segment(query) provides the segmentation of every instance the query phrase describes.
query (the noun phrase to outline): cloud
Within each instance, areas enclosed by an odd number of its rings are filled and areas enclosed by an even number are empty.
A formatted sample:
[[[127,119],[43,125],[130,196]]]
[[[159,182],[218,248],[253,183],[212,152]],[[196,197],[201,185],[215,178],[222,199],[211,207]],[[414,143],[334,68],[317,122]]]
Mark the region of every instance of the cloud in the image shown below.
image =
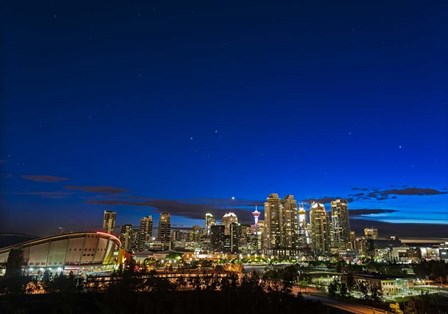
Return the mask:
[[[399,188],[391,189],[384,189],[386,190],[375,189],[368,193],[367,193],[365,197],[361,196],[358,198],[361,199],[369,198],[372,199],[383,200],[391,198],[394,199],[398,196],[430,196],[444,194],[448,194],[448,192],[440,191],[436,189],[430,188],[419,188],[415,187],[411,188],[404,188],[398,189]]]
[[[118,194],[123,193],[129,191],[126,189],[121,188],[106,186],[64,186],[64,188],[68,190],[79,191],[87,192],[92,193],[113,194]]]
[[[368,191],[369,189],[368,188],[354,187],[352,188],[351,189],[351,190],[356,191]]]
[[[22,175],[21,177],[26,180],[37,182],[60,182],[68,180],[68,178],[64,177],[53,176],[47,175]]]
[[[49,191],[51,192],[45,191],[38,191],[34,192],[20,192],[14,193],[18,195],[34,196],[38,196],[44,199],[62,199],[72,194],[71,192],[63,191]]]
[[[205,213],[211,212],[218,220],[226,213],[230,211],[234,212],[238,217],[240,222],[247,223],[252,221],[251,207],[253,208],[256,204],[260,204],[261,202],[246,200],[240,200],[214,199],[175,200],[157,199],[135,200],[135,196],[128,199],[100,200],[94,199],[88,200],[86,203],[110,206],[129,206],[150,207],[155,208],[160,211],[166,211],[176,216],[180,216],[192,219],[204,219]],[[241,207],[249,207],[246,209]]]
[[[355,216],[370,215],[388,213],[397,212],[397,210],[391,209],[350,209],[349,212],[350,216]]]

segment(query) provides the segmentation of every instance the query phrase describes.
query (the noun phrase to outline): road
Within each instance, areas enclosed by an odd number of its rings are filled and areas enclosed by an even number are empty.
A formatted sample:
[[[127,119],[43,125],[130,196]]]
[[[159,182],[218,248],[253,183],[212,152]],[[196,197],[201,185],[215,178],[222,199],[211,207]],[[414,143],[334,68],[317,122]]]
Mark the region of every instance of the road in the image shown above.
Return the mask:
[[[360,314],[385,314],[390,312],[384,310],[361,305],[354,304],[342,302],[338,300],[332,299],[324,296],[307,294],[302,294],[303,297],[308,300],[319,301],[323,304],[330,307],[345,311],[349,313]]]

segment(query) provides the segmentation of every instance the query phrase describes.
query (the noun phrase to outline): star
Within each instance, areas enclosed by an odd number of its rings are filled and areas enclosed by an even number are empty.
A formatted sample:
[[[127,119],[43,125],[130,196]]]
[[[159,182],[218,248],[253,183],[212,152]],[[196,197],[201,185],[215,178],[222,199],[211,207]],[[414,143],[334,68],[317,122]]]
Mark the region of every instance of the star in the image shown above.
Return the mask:
[[[194,140],[194,137],[192,136],[191,135],[190,140]]]
[[[398,148],[401,149],[402,149],[402,145],[399,145]]]
[[[232,196],[231,199],[234,200],[235,200],[235,196]]]
[[[218,130],[214,130],[214,133],[217,134],[218,132]]]

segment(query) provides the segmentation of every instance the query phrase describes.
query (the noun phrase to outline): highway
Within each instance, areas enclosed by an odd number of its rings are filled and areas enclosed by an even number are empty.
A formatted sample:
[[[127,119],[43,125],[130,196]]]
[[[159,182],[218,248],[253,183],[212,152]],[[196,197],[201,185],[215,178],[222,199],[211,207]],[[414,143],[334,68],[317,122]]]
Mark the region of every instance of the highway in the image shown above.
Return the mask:
[[[390,312],[384,310],[371,307],[362,305],[348,303],[337,300],[323,296],[318,295],[306,294],[302,294],[303,297],[308,300],[319,301],[323,304],[327,306],[335,308],[349,313],[360,314],[389,314]]]

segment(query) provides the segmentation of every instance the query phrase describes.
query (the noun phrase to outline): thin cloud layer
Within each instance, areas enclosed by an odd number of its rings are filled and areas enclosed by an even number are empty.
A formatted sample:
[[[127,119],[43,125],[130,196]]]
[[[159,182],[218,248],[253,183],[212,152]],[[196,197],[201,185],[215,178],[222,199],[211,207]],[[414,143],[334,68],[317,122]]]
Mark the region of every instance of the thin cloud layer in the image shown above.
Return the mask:
[[[92,193],[111,194],[118,194],[123,193],[129,191],[126,189],[108,186],[65,186],[64,188],[68,190],[79,191]]]
[[[67,197],[72,194],[71,192],[63,191],[36,191],[32,192],[20,192],[14,193],[18,195],[33,196],[38,196],[44,199],[63,199]]]
[[[30,181],[39,182],[52,182],[50,183],[56,182],[60,182],[68,180],[68,178],[64,177],[55,176],[45,175],[22,175],[21,177],[26,180]]]
[[[448,194],[448,192],[439,190],[431,188],[404,187],[406,188],[402,188],[384,189],[385,190],[378,189],[374,189],[369,192],[363,193],[365,192],[353,194],[350,195],[356,200],[365,200],[374,199],[378,200],[395,199],[399,196],[431,196],[444,194]],[[365,191],[364,189],[358,188],[352,188],[352,190],[360,190]]]
[[[397,212],[397,210],[391,209],[350,209],[349,212],[350,216],[356,216],[371,215],[380,214]]]

